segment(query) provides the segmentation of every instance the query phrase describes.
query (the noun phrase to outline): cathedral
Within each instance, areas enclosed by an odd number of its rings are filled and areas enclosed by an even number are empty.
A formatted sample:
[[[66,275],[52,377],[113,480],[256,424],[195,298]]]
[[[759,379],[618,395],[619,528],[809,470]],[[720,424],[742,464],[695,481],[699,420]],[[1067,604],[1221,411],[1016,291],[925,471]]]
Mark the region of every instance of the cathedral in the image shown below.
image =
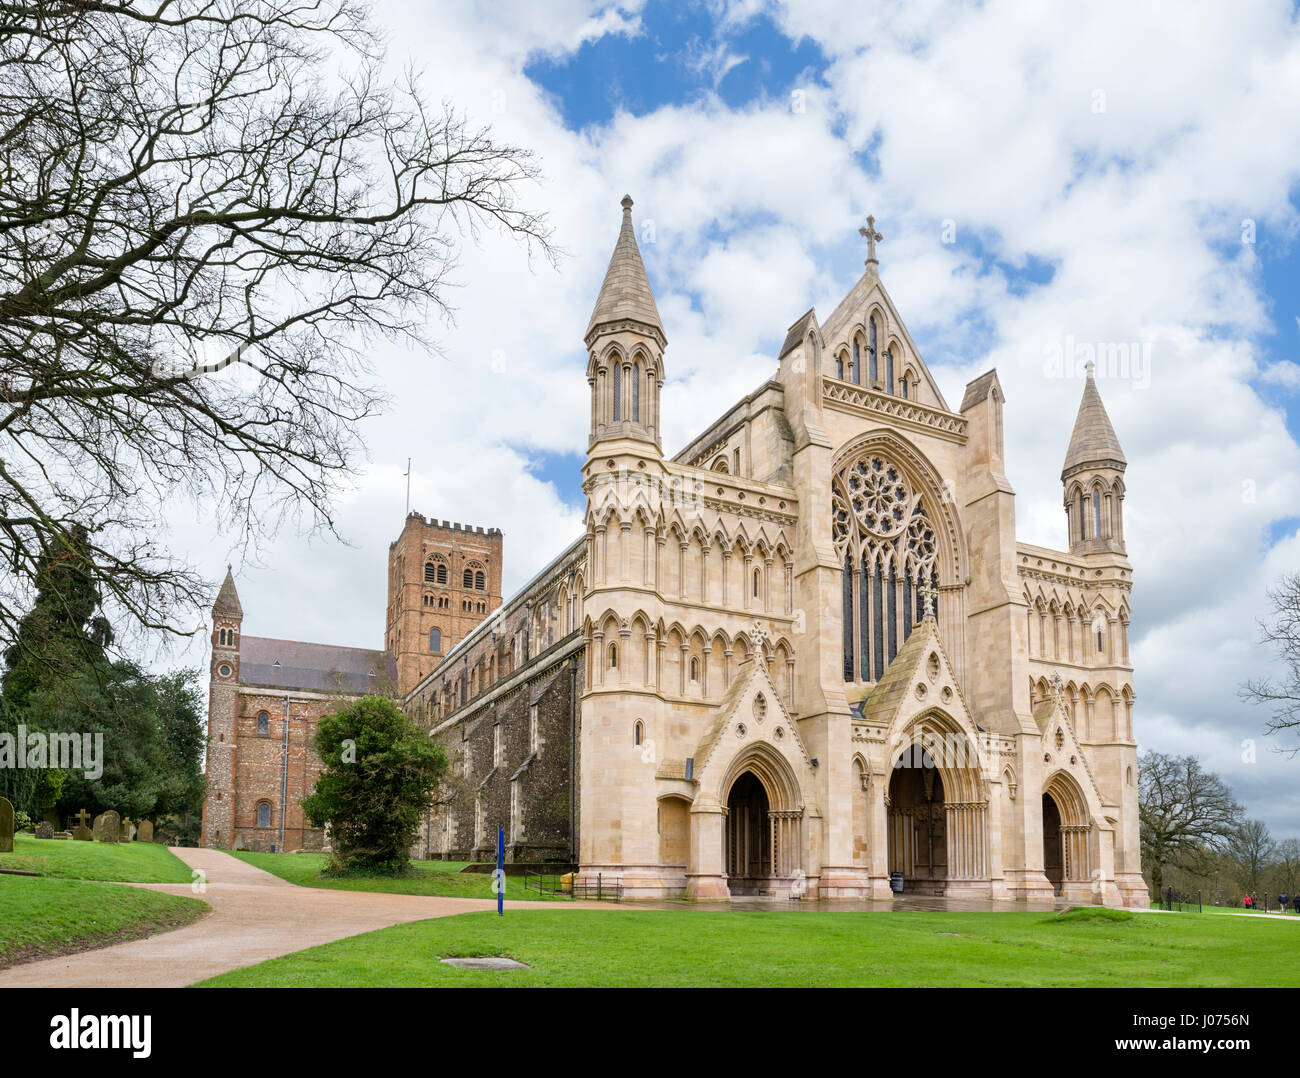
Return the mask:
[[[954,411],[931,376],[879,277],[874,220],[867,218],[865,272],[825,320],[809,309],[787,331],[772,375],[671,457],[659,437],[668,340],[637,245],[630,198],[624,196],[618,237],[583,340],[591,405],[585,466],[586,530],[510,599],[502,601],[502,532],[409,515],[390,549],[384,649],[371,653],[242,636],[242,608],[229,575],[214,613],[206,845],[291,849],[321,845],[296,804],[311,789],[313,717],[364,691],[390,691],[446,750],[451,768],[413,856],[490,860],[502,825],[510,860],[575,865],[581,878],[617,883],[625,898],[775,896],[874,901],[904,892],[1003,900],[1052,898],[1143,907],[1129,633],[1131,578],[1123,528],[1125,458],[1089,367],[1061,472],[1066,549],[1053,550],[1016,541],[1015,498],[1003,461],[1003,390],[995,370],[972,380]]]

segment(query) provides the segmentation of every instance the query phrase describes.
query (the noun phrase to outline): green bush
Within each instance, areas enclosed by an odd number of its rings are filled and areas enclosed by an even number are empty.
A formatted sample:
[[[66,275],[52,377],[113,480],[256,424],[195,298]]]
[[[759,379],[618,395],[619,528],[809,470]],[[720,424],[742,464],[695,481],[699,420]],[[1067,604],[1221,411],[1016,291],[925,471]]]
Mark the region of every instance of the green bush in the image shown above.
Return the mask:
[[[409,850],[416,840],[419,824],[448,762],[443,751],[386,696],[366,696],[319,721],[314,744],[324,766],[311,795],[302,800],[303,809],[314,826],[328,826],[335,850],[334,871],[343,874],[367,873],[400,874],[409,867]]]

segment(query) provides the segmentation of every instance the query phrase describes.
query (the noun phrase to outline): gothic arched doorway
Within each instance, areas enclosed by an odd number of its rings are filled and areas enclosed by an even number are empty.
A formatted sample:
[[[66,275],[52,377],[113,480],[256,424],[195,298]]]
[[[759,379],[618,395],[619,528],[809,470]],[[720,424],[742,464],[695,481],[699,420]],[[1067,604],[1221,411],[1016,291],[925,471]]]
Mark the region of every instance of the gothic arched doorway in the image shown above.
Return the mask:
[[[726,839],[726,867],[729,889],[733,895],[760,893],[769,890],[773,875],[772,838],[769,822],[770,800],[762,783],[752,771],[744,771],[732,785],[727,804]]]
[[[888,844],[889,871],[903,873],[906,889],[941,890],[948,876],[948,842],[944,784],[932,757],[917,745],[896,763],[889,785]]]
[[[1042,809],[1044,856],[1044,872],[1054,891],[1059,895],[1063,890],[1064,874],[1060,828],[1061,822],[1059,809],[1051,795],[1045,793],[1042,797]]]

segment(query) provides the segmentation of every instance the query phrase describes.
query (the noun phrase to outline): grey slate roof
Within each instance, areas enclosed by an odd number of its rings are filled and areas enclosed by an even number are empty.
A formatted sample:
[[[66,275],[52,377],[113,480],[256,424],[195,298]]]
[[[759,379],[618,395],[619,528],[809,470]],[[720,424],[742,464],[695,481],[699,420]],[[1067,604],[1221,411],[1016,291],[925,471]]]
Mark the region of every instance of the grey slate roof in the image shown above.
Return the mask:
[[[1063,478],[1081,465],[1117,461],[1122,466],[1126,465],[1126,460],[1104,406],[1090,366],[1087,375],[1083,393],[1062,471]]]
[[[782,358],[790,351],[801,343],[810,325],[816,327],[815,309],[811,308],[798,319],[789,329],[784,342],[778,355],[778,360]]]
[[[213,613],[219,615],[238,618],[242,618],[243,612],[233,577],[231,566],[229,564],[227,573],[213,606]]]
[[[631,215],[632,199],[626,194],[622,200],[623,218],[618,238],[588,326],[587,336],[599,325],[626,320],[633,320],[657,329],[661,337],[666,337],[638,247]]]
[[[1000,388],[1000,382],[995,369],[986,372],[968,384],[959,411],[964,413],[967,409],[987,398],[990,392],[995,385]]]
[[[242,635],[240,639],[240,684],[362,694],[380,691],[396,683],[396,665],[393,656],[375,650],[291,641]]]

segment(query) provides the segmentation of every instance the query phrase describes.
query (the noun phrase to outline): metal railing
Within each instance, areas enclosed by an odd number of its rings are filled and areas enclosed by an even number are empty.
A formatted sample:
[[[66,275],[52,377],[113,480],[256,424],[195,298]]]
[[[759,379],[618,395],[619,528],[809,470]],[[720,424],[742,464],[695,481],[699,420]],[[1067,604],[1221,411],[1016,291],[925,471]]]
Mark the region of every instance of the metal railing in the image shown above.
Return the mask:
[[[561,872],[526,869],[524,875],[524,890],[533,890],[540,894],[584,900],[621,902],[623,897],[623,886],[620,880],[603,881],[603,874],[598,873],[595,878],[579,879],[575,865],[569,872]]]

